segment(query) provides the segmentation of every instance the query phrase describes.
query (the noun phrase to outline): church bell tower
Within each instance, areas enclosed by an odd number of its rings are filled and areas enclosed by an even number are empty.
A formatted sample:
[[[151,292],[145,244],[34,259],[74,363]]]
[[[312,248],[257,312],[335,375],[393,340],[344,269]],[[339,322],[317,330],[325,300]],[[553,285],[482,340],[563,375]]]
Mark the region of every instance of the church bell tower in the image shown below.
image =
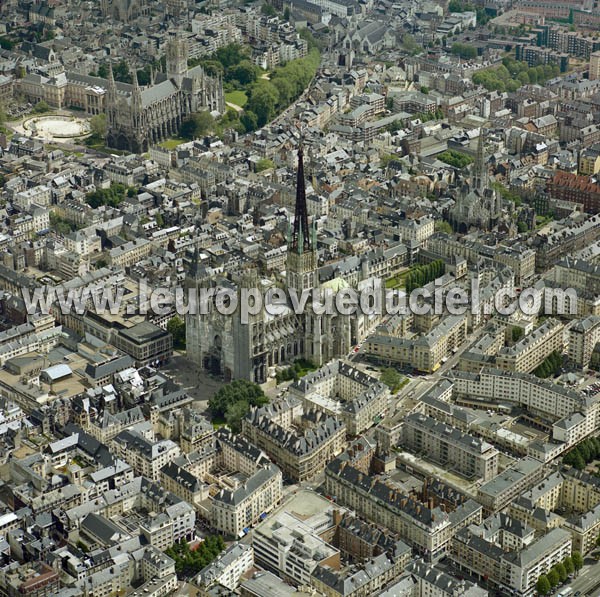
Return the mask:
[[[188,69],[187,63],[188,55],[187,41],[178,36],[176,36],[167,43],[166,52],[166,61],[167,77],[175,81],[176,85],[180,87]]]

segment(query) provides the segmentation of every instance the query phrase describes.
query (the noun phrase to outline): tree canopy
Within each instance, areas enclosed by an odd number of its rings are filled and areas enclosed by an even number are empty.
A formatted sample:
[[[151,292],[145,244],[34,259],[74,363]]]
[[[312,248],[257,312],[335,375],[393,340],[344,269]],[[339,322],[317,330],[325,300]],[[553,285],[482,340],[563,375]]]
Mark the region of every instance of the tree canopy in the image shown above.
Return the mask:
[[[460,57],[464,59],[472,59],[477,57],[477,51],[475,47],[471,45],[457,42],[452,44],[451,53]]]
[[[167,326],[167,330],[173,337],[173,344],[176,349],[180,350],[184,350],[186,346],[186,330],[185,321],[180,318],[180,317],[176,315],[168,321]]]
[[[558,572],[553,568],[547,573],[547,578],[551,587],[555,587],[559,584],[560,580],[560,578]]]
[[[562,364],[562,354],[558,351],[553,351],[533,372],[535,376],[542,378],[546,378],[551,377],[557,374]]]
[[[86,202],[93,208],[97,208],[101,206],[106,205],[113,207],[117,207],[123,200],[126,192],[126,187],[119,183],[113,183],[108,189],[98,189],[95,191],[88,193],[86,197]]]
[[[250,382],[246,380],[236,380],[219,389],[217,393],[208,401],[208,406],[213,418],[225,418],[229,407],[240,402],[246,402],[248,406],[258,406],[268,403],[267,398],[259,385]]]
[[[470,164],[474,161],[471,156],[459,151],[451,149],[448,149],[437,156],[438,159],[443,162],[458,169],[464,168]]]
[[[536,585],[536,589],[539,594],[544,596],[548,594],[551,590],[551,585],[547,576],[542,574],[538,579]]]
[[[197,573],[212,562],[225,548],[225,542],[221,536],[209,535],[195,550],[191,550],[188,542],[184,539],[168,548],[165,553],[175,561],[175,567],[177,575],[179,579],[187,579]]]
[[[385,384],[393,394],[402,386],[403,378],[400,374],[394,367],[388,367],[383,370],[380,377],[380,381]]]
[[[548,79],[557,76],[560,72],[559,66],[555,65],[540,65],[530,67],[526,62],[518,61],[512,58],[508,57],[503,59],[503,64],[499,66],[495,66],[480,70],[473,74],[472,80],[475,84],[484,86],[489,91],[511,92],[515,91],[525,84],[532,83],[544,84]]]
[[[212,131],[215,123],[211,114],[207,111],[202,111],[193,114],[184,120],[180,128],[180,136],[186,139],[191,140],[201,137]]]
[[[410,294],[415,288],[420,288],[444,274],[445,266],[443,260],[437,260],[428,264],[414,267],[406,276],[405,283],[406,292]]]

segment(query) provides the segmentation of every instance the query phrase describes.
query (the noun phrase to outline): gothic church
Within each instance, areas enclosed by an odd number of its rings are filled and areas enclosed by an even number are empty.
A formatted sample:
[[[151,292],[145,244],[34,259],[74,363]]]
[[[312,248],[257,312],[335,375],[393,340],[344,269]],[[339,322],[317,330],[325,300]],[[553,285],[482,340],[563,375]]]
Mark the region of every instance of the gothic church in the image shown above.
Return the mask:
[[[312,296],[302,313],[296,313],[291,305],[277,305],[277,314],[270,313],[263,308],[257,315],[250,315],[248,324],[241,322],[239,309],[231,315],[221,315],[212,303],[207,314],[191,314],[186,316],[186,343],[188,357],[205,369],[228,380],[242,378],[259,383],[266,382],[270,368],[302,358],[309,359],[318,367],[334,358],[347,356],[355,345],[363,340],[367,333],[368,316],[359,312],[354,314],[322,313],[312,307]],[[288,291],[293,288],[299,297],[304,289],[314,291],[329,288],[335,292],[348,283],[338,277],[323,284],[319,283],[316,232],[314,225],[310,226],[306,198],[302,147],[298,153],[297,189],[294,221],[289,231],[285,285]],[[227,287],[237,290],[241,288],[265,288],[276,283],[271,280],[259,280],[255,273],[249,272],[234,280],[211,276],[197,276],[191,281],[198,289],[212,287]]]
[[[166,52],[166,73],[157,73],[150,85],[143,87],[139,86],[134,68],[132,85],[116,85],[111,68],[109,74],[105,104],[105,110],[107,117],[107,146],[117,149],[123,149],[136,153],[145,153],[151,145],[178,134],[179,128],[185,118],[195,112],[204,111],[224,113],[225,107],[222,78],[207,76],[202,67],[198,66],[188,69],[187,60],[188,53],[186,40],[176,37],[168,42]]]

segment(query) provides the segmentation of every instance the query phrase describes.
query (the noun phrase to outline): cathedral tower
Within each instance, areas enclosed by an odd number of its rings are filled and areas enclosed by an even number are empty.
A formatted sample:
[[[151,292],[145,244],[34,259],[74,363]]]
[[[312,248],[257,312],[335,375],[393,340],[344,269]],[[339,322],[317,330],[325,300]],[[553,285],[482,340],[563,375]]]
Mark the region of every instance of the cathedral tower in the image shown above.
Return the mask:
[[[316,288],[318,284],[317,273],[317,257],[316,236],[314,228],[309,228],[305,186],[303,155],[303,149],[301,144],[298,151],[297,187],[294,223],[288,243],[287,256],[287,288],[293,288],[300,294],[303,290]]]
[[[188,58],[188,49],[186,40],[185,40],[178,36],[176,36],[167,43],[166,52],[166,60],[167,78],[174,80],[179,88],[188,70],[187,60]]]

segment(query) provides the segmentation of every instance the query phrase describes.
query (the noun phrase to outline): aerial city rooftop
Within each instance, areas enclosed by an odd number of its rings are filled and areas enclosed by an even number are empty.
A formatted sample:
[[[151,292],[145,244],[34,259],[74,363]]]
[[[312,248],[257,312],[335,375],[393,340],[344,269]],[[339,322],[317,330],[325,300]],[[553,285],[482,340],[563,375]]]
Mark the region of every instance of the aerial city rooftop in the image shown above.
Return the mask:
[[[600,8],[589,0],[101,0],[6,0],[0,4],[0,594],[10,597],[153,597],[199,595],[203,597],[369,597],[600,596]]]

